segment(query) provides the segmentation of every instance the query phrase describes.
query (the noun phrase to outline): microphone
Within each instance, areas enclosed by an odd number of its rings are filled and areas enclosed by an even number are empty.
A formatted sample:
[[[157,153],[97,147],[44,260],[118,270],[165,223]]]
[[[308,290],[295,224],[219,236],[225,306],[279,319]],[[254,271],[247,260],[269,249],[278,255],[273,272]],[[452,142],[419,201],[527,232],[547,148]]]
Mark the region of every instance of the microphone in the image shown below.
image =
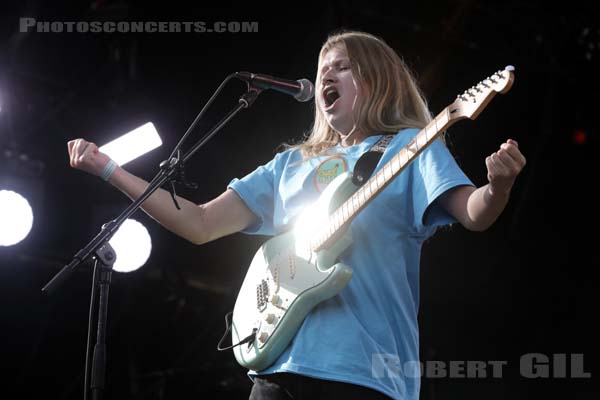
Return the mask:
[[[311,100],[314,96],[314,86],[308,79],[301,79],[296,81],[277,78],[267,75],[255,74],[248,72],[236,72],[235,77],[246,82],[251,85],[260,89],[273,89],[282,93],[290,95],[300,102],[305,102]]]

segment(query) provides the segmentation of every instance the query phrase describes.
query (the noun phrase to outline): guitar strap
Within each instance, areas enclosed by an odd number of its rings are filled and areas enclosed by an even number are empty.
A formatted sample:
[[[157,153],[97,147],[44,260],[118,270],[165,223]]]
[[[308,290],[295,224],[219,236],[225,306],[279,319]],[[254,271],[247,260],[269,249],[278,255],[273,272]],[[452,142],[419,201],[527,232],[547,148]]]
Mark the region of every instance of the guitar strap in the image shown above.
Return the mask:
[[[357,186],[362,186],[369,178],[377,165],[385,150],[395,136],[393,133],[388,135],[384,135],[363,154],[356,163],[353,172],[352,182]]]

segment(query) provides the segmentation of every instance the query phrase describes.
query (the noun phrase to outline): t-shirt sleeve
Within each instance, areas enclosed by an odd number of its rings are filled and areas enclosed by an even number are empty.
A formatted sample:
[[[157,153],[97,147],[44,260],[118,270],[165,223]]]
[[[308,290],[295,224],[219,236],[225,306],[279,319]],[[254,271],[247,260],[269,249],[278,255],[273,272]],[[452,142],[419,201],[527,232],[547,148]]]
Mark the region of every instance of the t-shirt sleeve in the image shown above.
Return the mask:
[[[471,180],[465,175],[444,143],[438,139],[433,142],[419,155],[413,168],[413,197],[415,224],[416,228],[435,227],[453,223],[457,221],[449,214],[435,201],[440,195],[453,188],[465,185],[474,186]]]
[[[278,153],[273,159],[266,164],[260,166],[250,173],[240,179],[236,178],[230,181],[227,188],[235,191],[245,203],[252,212],[258,217],[258,221],[241,232],[250,234],[265,235],[274,235],[274,218],[276,181],[278,178],[277,169],[280,157]]]

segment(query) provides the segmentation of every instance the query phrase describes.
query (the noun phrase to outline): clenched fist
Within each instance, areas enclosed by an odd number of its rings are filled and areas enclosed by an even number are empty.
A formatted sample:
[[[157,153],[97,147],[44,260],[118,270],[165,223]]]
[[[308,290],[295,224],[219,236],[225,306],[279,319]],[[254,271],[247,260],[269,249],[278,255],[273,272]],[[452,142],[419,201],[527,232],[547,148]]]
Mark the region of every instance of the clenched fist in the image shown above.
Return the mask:
[[[100,152],[96,144],[87,141],[83,139],[76,139],[68,142],[68,149],[70,160],[70,166],[97,176],[101,174],[103,169],[110,160],[110,158],[104,153]]]
[[[518,144],[515,140],[509,139],[501,145],[499,150],[486,158],[487,175],[492,193],[507,193],[511,190],[516,178],[526,164],[526,160],[519,149]]]

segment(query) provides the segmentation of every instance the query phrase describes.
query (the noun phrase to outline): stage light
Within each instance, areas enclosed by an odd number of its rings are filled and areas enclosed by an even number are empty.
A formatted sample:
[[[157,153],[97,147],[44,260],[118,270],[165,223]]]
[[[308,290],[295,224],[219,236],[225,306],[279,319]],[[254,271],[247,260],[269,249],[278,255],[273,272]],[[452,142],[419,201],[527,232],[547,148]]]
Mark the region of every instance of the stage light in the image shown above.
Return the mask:
[[[33,225],[33,212],[28,200],[18,193],[8,190],[0,190],[0,246],[11,246],[17,244],[27,237],[31,230]]]
[[[574,130],[572,134],[572,138],[573,142],[577,145],[582,145],[586,143],[587,139],[587,135],[585,131],[580,129],[576,129],[578,130]]]
[[[150,151],[160,146],[162,143],[161,139],[153,123],[149,122],[116,139],[100,147],[99,150],[107,155],[121,166]]]
[[[118,272],[131,272],[137,270],[146,263],[150,255],[152,246],[150,235],[144,225],[137,221],[132,219],[126,219],[110,240],[109,242],[115,251],[117,256],[113,269]]]

